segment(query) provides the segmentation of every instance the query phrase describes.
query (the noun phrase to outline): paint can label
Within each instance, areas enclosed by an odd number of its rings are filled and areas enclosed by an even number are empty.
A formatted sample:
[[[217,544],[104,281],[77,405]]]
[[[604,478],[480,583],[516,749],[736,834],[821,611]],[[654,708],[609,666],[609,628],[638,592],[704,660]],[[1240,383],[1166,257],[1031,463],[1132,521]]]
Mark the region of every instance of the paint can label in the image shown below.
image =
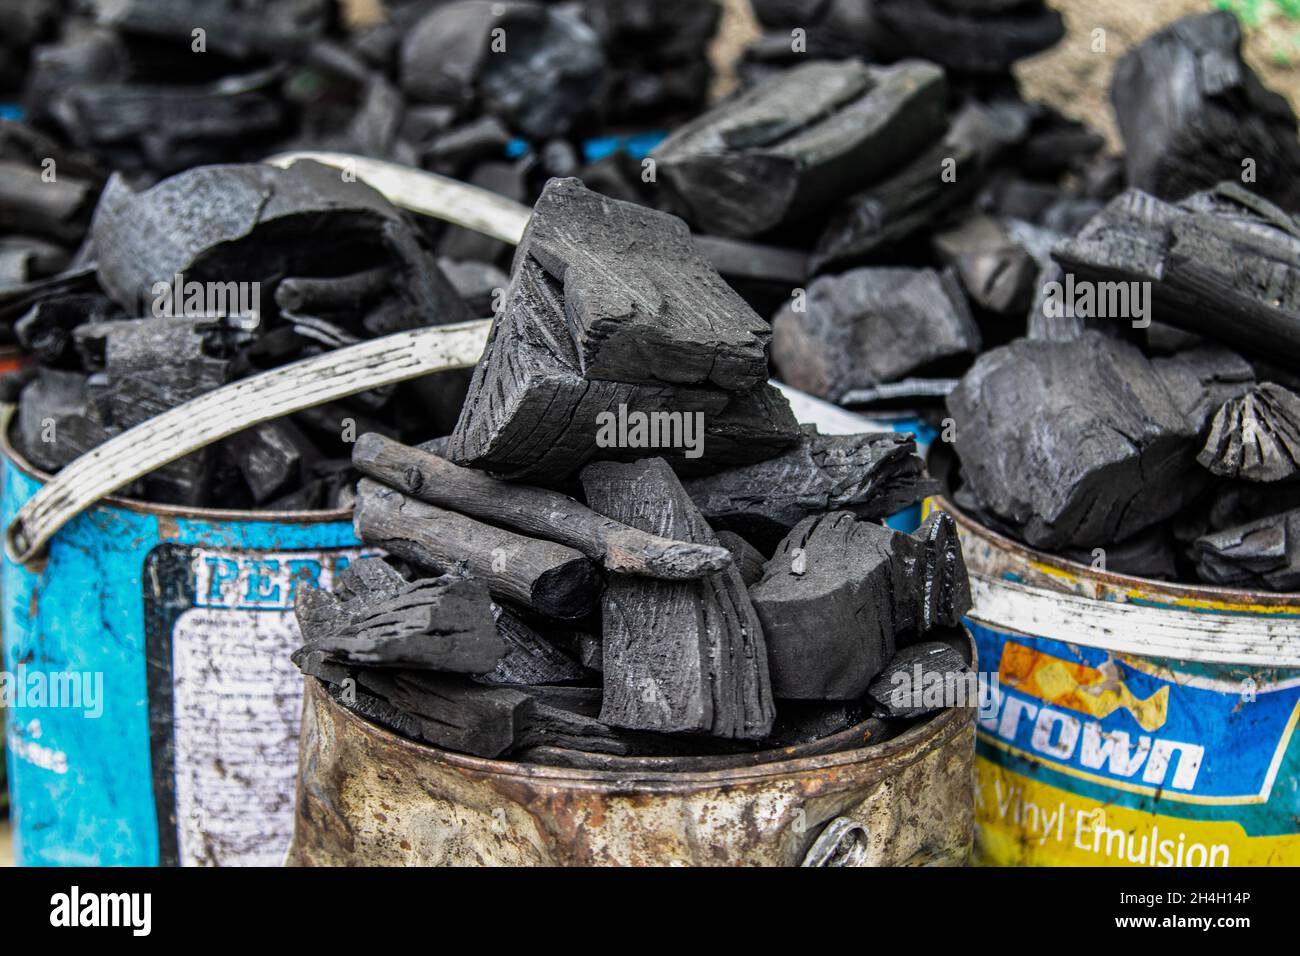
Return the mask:
[[[298,734],[302,703],[302,677],[288,657],[302,643],[292,609],[298,585],[326,586],[359,551],[333,553],[237,551],[163,543],[149,551],[142,574],[151,748],[160,864],[221,866],[244,865],[276,866],[283,861],[292,827]]]
[[[995,705],[981,713],[978,724],[977,848],[982,862],[997,864],[1176,866],[1274,865],[1300,862],[1300,794],[1297,790],[1300,747],[1293,742],[1300,705],[1300,672],[1199,665],[1112,653],[1100,649],[1004,631],[970,620],[982,667],[998,671]]]

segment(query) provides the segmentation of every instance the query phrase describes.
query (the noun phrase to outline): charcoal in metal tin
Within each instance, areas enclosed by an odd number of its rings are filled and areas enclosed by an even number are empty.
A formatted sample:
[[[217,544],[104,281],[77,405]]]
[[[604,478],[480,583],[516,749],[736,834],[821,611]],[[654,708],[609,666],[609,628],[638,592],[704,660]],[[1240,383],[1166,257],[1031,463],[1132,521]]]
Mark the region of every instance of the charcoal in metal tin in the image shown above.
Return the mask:
[[[732,556],[733,563],[739,572],[742,580],[747,587],[761,579],[766,558],[752,544],[735,532],[723,530],[717,533],[720,544],[728,549]]]
[[[471,674],[490,673],[507,651],[507,646],[497,632],[486,587],[480,582],[452,575],[405,583],[395,594],[384,590],[354,594],[346,601],[325,590],[300,586],[295,597],[295,613],[307,648],[346,664],[392,667],[411,667]]]
[[[982,354],[948,399],[965,481],[983,508],[1011,526],[1033,547],[1051,548],[1103,546],[1124,539],[1175,514],[1204,488],[1209,477],[1195,462],[1199,434],[1146,358],[1133,346],[1090,331],[1070,343],[1020,340]]]
[[[961,694],[965,694],[966,675],[971,670],[960,653],[950,645],[939,641],[926,641],[900,649],[871,683],[867,693],[876,706],[877,715],[896,718],[912,718],[947,707]]]
[[[1235,14],[1222,10],[1180,19],[1129,50],[1116,66],[1110,94],[1124,142],[1128,184],[1165,199],[1176,200],[1226,179],[1241,179],[1245,160],[1253,164],[1254,180],[1249,187],[1289,209],[1297,209],[1300,197],[1295,171],[1300,165],[1296,117],[1284,97],[1266,88],[1240,55],[1242,33]]]
[[[1198,574],[1205,580],[1214,584],[1251,588],[1267,588],[1279,591],[1292,591],[1300,589],[1300,508],[1279,513],[1248,523],[1204,536],[1195,542]]]
[[[1209,435],[1197,460],[1204,466],[1218,476],[1264,482],[1281,481],[1300,474],[1300,395],[1273,383],[1262,383],[1222,405],[1214,415]]]
[[[1150,282],[1153,318],[1187,331],[1197,333],[1271,361],[1300,362],[1300,225],[1295,218],[1237,184],[1226,182],[1174,205],[1137,190],[1129,190],[1114,199],[1073,238],[1055,247],[1053,256],[1066,272],[1093,283]]]
[[[783,699],[853,700],[860,697],[895,652],[895,597],[906,591],[903,562],[896,560],[895,548],[914,545],[907,537],[868,521],[860,521],[845,511],[804,519],[778,546],[760,582],[749,589],[767,641],[773,693]]]
[[[724,103],[677,130],[652,152],[663,182],[684,201],[692,221],[710,232],[741,237],[758,235],[793,220],[814,217],[847,191],[871,182],[902,163],[918,149],[941,135],[946,117],[946,87],[941,69],[919,61],[882,68],[849,62],[815,62],[797,66]]]
[[[502,157],[513,136],[495,116],[483,116],[440,133],[423,152],[422,161],[427,168],[457,170],[484,159],[494,159]]]
[[[785,382],[809,393],[837,401],[848,390],[864,388],[916,374],[959,371],[980,348],[980,334],[955,276],[928,269],[866,267],[831,276],[821,276],[808,285],[805,301],[789,301],[773,319],[772,361]]]
[[[88,386],[86,377],[80,372],[40,367],[34,379],[22,389],[17,412],[17,433],[21,450],[27,459],[37,467],[48,472],[56,471],[113,435]]]
[[[71,171],[59,174],[58,167],[54,165],[55,178],[50,179],[44,174],[49,167],[15,161],[0,161],[0,222],[8,232],[24,232],[74,244],[84,235],[99,184],[75,176]]]
[[[477,678],[482,684],[533,684],[554,685],[586,680],[590,672],[532,628],[521,616],[509,608],[494,604],[492,609],[498,633],[507,646],[507,651],[492,671]]]
[[[544,139],[565,132],[590,104],[605,65],[598,37],[591,28],[569,13],[533,3],[464,0],[433,8],[404,38],[401,53],[401,83],[408,96],[417,101],[452,104],[465,108],[479,103],[487,111],[504,119],[529,137]]]
[[[509,532],[417,500],[366,478],[358,486],[354,520],[357,536],[365,542],[420,567],[439,573],[463,570],[486,583],[495,597],[531,608],[547,616],[572,619],[584,616],[594,607],[600,591],[600,577],[594,565],[578,551],[565,546]]]
[[[729,564],[729,552],[719,546],[663,538],[613,520],[558,492],[498,480],[480,471],[458,466],[435,454],[401,444],[378,434],[364,434],[355,442],[352,461],[360,472],[414,498],[576,549],[611,572],[675,580],[699,578],[721,570]]]
[[[40,300],[13,325],[19,343],[44,366],[68,368],[77,366],[72,331],[81,324],[100,322],[122,317],[122,313],[112,301],[103,295],[75,294],[74,295],[50,296]]]
[[[738,569],[732,566],[697,581],[671,582],[616,575],[607,584],[602,607],[604,697],[600,720],[619,727],[660,732],[697,732],[725,738],[762,739],[771,729],[774,713],[764,635]],[[718,540],[663,459],[648,459],[629,464],[595,463],[581,473],[587,499],[595,511],[653,534],[715,546]]]
[[[228,449],[252,494],[254,502],[260,506],[296,488],[301,483],[308,461],[317,454],[308,439],[287,418],[257,425],[233,435],[225,441],[224,447]]]
[[[891,433],[844,435],[820,435],[814,426],[805,426],[799,445],[771,459],[726,470],[713,475],[687,479],[682,483],[696,506],[713,527],[739,533],[762,545],[772,544],[808,516],[832,510],[848,510],[862,518],[881,519],[912,505],[932,489],[922,475],[922,465],[911,434]]]
[[[511,281],[508,274],[490,263],[478,261],[460,261],[440,256],[438,264],[456,291],[465,302],[470,313],[476,316],[485,317],[493,313],[497,291],[506,289]]]
[[[549,183],[517,254],[514,275],[449,444],[449,456],[455,463],[497,472],[513,480],[552,483],[571,476],[593,459],[633,460],[649,453],[669,456],[677,468],[698,473],[768,458],[797,441],[797,428],[786,401],[766,383],[767,325],[700,259],[683,225],[672,217],[598,196],[572,180]],[[633,417],[654,415],[657,432],[621,437],[621,430]]]
[[[1167,524],[1160,524],[1140,532],[1123,541],[1108,545],[1103,549],[1063,549],[1060,553],[1067,558],[1103,571],[1155,579],[1174,580],[1178,577],[1177,558],[1174,539]]]

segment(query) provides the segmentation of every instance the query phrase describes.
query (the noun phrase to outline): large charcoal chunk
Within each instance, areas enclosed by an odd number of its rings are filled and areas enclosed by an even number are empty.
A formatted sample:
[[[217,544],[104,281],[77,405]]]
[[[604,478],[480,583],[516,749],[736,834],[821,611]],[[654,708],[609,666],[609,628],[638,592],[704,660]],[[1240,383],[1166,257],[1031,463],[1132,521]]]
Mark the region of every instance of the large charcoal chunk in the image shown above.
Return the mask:
[[[876,705],[878,715],[896,718],[912,718],[948,706],[965,695],[966,674],[971,671],[961,654],[949,644],[938,641],[928,641],[913,645],[898,651],[868,689],[869,696]]]
[[[804,303],[788,303],[773,319],[773,361],[784,382],[808,392],[836,401],[850,390],[864,388],[926,372],[956,371],[980,349],[980,335],[960,287],[951,274],[921,268],[860,268],[839,275],[819,277],[809,285]]]
[[[550,180],[538,201],[516,254],[516,267],[525,260],[534,260],[563,291],[565,315],[571,326],[583,378],[646,384],[712,384],[732,390],[755,386],[766,378],[766,349],[771,331],[698,253],[682,220],[590,191],[577,179]]]
[[[480,102],[485,109],[511,123],[527,136],[544,139],[564,133],[589,105],[598,88],[605,64],[597,34],[577,17],[534,3],[467,0],[438,6],[419,21],[406,38],[401,51],[402,88],[415,100],[466,107]]]
[[[92,228],[100,283],[123,308],[153,309],[156,283],[172,284],[179,273],[186,282],[247,283],[268,283],[286,276],[317,276],[343,265],[341,272],[382,265],[398,265],[401,277],[394,285],[407,329],[473,318],[407,220],[382,195],[363,183],[345,181],[339,171],[313,162],[300,162],[287,169],[255,164],[199,167],[174,176],[135,194],[118,178],[109,179],[94,216]],[[331,241],[323,247],[318,238],[327,232]]]
[[[1255,382],[1255,373],[1251,364],[1235,352],[1218,346],[1200,346],[1166,357],[1158,357],[1152,360],[1153,367],[1164,383],[1168,393],[1200,434],[1205,432],[1219,408],[1224,404],[1248,392]]]
[[[1138,190],[1129,190],[1114,199],[1073,238],[1055,247],[1052,254],[1064,270],[1101,288],[1122,284],[1149,283],[1153,319],[1204,336],[1270,361],[1300,362],[1300,221],[1235,183],[1225,182],[1211,190],[1191,196],[1175,206]]]
[[[593,459],[634,460],[651,453],[665,456],[682,472],[702,473],[765,459],[796,443],[799,431],[786,401],[766,383],[761,350],[767,336],[760,319],[741,304],[740,323],[709,313],[679,313],[677,325],[648,334],[646,319],[633,315],[620,326],[619,343],[608,346],[629,355],[643,331],[645,364],[632,381],[615,381],[583,374],[583,331],[568,295],[568,281],[558,280],[538,258],[521,249],[501,313],[496,317],[487,348],[474,371],[469,393],[448,446],[448,457],[458,464],[494,471],[512,479],[544,484],[565,480]],[[697,363],[681,363],[695,385],[674,384],[670,370],[656,383],[645,374],[657,366],[648,354],[669,330],[681,340],[673,355],[691,351],[716,357],[717,371]],[[658,215],[619,203],[610,212],[642,218]],[[630,288],[621,269],[608,277],[612,288]],[[578,188],[554,180],[547,188],[566,196]],[[605,363],[601,343],[591,354],[595,364]],[[586,299],[596,311],[602,308],[595,289]],[[600,261],[599,250],[588,249],[588,261]],[[742,390],[717,387],[715,379]],[[660,219],[645,218],[656,229]]]
[[[694,732],[739,739],[762,739],[771,729],[774,711],[764,634],[737,568],[733,565],[698,581],[670,582],[619,575],[609,581],[602,606],[604,697],[600,720],[618,727],[665,732]],[[663,459],[650,459],[630,464],[596,463],[583,470],[582,479],[588,501],[596,511],[649,533],[704,544],[717,545],[718,540]]]
[[[1065,32],[1061,14],[1042,3],[1033,1],[989,4],[959,0],[876,0],[870,6],[871,13],[870,48],[884,58],[904,56],[925,56],[956,72],[979,74],[1002,74],[1009,70],[1013,63],[1050,47],[1062,38]]]
[[[23,387],[17,409],[17,433],[21,450],[31,463],[47,472],[55,472],[105,440],[113,433],[87,384],[87,378],[82,373],[41,367],[33,380]]]
[[[760,544],[783,536],[807,516],[833,510],[848,510],[863,518],[881,519],[912,505],[932,489],[922,475],[922,461],[916,453],[915,440],[910,434],[892,433],[823,436],[807,425],[799,445],[770,460],[684,481],[684,487],[710,524],[751,538]]]
[[[1300,474],[1300,395],[1273,383],[1264,383],[1225,403],[1214,416],[1209,435],[1198,461],[1216,475],[1253,481],[1271,482],[1284,480]]]
[[[193,29],[204,28],[207,48],[232,57],[245,58],[255,54],[282,56],[302,49],[326,31],[331,5],[325,0],[296,0],[252,6],[238,0],[93,0],[98,21],[123,33],[191,44]]]
[[[1226,179],[1239,179],[1247,159],[1254,166],[1253,190],[1292,210],[1300,203],[1300,186],[1295,173],[1300,164],[1296,117],[1283,97],[1267,89],[1240,56],[1241,32],[1236,16],[1225,10],[1184,18],[1156,33],[1125,54],[1116,67],[1110,93],[1124,142],[1128,184],[1172,201]]]
[[[842,512],[805,519],[785,538],[765,567],[764,578],[749,591],[767,639],[773,692],[780,699],[858,699],[894,654],[897,628],[894,595],[905,592],[904,563],[896,558],[896,549],[917,549],[913,539],[871,522],[859,521],[850,513]]]
[[[1197,427],[1182,413],[1149,362],[1132,346],[1090,331],[1071,343],[1020,340],[982,355],[948,399],[965,481],[984,509],[1016,528],[1027,543],[1041,548],[1089,547],[1117,542],[1176,513],[1203,489],[1207,475],[1195,465]]]
[[[295,597],[295,612],[308,652],[317,652],[332,660],[345,664],[396,667],[413,667],[472,674],[490,673],[506,653],[507,645],[497,632],[487,588],[484,583],[453,575],[351,592],[346,600],[325,590],[307,587],[299,588]]]
[[[653,152],[665,183],[683,198],[693,221],[709,232],[742,237],[766,232],[783,223],[815,216],[846,191],[861,187],[906,161],[915,151],[941,135],[945,121],[946,85],[941,70],[929,63],[909,62],[886,68],[867,67],[855,61],[805,63],[773,77],[680,128]]]

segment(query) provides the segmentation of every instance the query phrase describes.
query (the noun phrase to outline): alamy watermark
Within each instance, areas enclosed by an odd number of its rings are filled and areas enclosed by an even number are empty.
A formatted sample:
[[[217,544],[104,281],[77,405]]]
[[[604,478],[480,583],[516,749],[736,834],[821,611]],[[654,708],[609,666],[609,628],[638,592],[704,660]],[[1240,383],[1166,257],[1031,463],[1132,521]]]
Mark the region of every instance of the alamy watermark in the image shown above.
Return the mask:
[[[186,280],[183,273],[176,273],[170,281],[157,281],[150,287],[152,316],[159,318],[205,318],[225,320],[231,327],[246,330],[256,329],[260,323],[260,282],[210,281]]]
[[[597,432],[596,445],[601,448],[657,449],[662,448],[684,449],[684,458],[695,459],[702,457],[704,441],[704,412],[629,411],[626,404],[619,404],[616,411],[602,411],[596,415]]]
[[[898,670],[890,676],[891,687],[884,702],[894,710],[930,711],[948,708],[976,708],[980,717],[991,719],[998,711],[1000,682],[998,674],[972,671],[942,672],[925,668],[918,662],[909,670]]]
[[[16,671],[0,671],[0,709],[62,709],[81,710],[85,718],[96,719],[102,716],[104,708],[104,676],[102,672],[48,672],[30,668],[20,663]]]
[[[1066,273],[1061,281],[1052,281],[1044,284],[1042,308],[1045,316],[1051,318],[1095,318],[1130,319],[1134,328],[1145,329],[1151,325],[1151,283],[1147,281],[1104,281],[1076,280],[1073,273]]]

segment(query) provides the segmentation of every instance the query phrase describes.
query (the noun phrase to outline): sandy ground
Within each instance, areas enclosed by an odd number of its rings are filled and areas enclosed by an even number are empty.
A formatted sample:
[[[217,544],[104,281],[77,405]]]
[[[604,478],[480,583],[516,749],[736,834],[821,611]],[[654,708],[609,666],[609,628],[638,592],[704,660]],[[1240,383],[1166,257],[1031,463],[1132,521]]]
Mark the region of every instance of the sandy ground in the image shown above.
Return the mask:
[[[12,839],[10,828],[8,820],[0,821],[0,867],[10,867],[14,865]]]

